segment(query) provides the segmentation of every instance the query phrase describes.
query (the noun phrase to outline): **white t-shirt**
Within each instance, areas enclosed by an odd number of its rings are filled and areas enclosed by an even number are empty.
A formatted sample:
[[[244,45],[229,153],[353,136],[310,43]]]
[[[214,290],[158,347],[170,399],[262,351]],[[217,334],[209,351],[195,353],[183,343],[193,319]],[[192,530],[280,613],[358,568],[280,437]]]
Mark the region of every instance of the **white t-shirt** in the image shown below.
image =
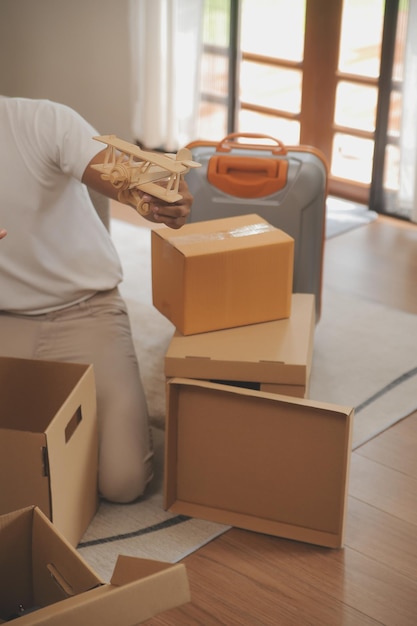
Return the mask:
[[[46,100],[0,97],[0,227],[8,230],[8,236],[0,242],[0,310],[23,314],[38,314],[62,308],[86,299],[97,292],[114,288],[122,279],[122,268],[115,248],[90,199],[86,186],[80,182],[88,163],[104,146],[91,138],[98,133],[85,120],[69,107]]]

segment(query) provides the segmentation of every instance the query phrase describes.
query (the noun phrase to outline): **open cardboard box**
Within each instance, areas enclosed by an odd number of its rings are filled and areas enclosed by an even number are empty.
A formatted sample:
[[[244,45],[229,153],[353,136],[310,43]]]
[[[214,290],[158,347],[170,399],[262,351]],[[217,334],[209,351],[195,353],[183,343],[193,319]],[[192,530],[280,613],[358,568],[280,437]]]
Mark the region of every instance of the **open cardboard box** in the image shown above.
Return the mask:
[[[127,557],[119,557],[110,584],[105,584],[83,560],[77,551],[64,538],[37,506],[23,509],[0,516],[0,575],[2,583],[0,589],[0,620],[7,621],[10,616],[19,616],[18,626],[133,626],[161,612],[189,601],[190,595],[185,566]],[[21,613],[21,608],[28,613]]]
[[[293,281],[294,239],[255,214],[185,224],[179,231],[170,229],[154,229],[151,235],[153,304],[184,335],[200,333],[289,317],[291,309],[291,298]]]
[[[167,408],[165,463],[164,507],[172,512],[273,535],[334,548],[343,546],[352,431],[353,409],[280,395],[189,379],[171,379],[167,384]]]
[[[0,514],[19,509],[31,505],[37,505],[73,545],[77,545],[96,512],[98,504],[97,476],[98,458],[98,445],[95,384],[93,367],[89,365],[0,357],[0,389],[1,401],[0,424]]]
[[[167,377],[179,377],[205,380],[247,387],[258,390],[289,395],[297,397],[308,397],[308,390],[312,361],[315,324],[315,297],[311,294],[292,294],[291,317],[285,319],[195,335],[185,336],[176,330],[165,355],[165,373]]]

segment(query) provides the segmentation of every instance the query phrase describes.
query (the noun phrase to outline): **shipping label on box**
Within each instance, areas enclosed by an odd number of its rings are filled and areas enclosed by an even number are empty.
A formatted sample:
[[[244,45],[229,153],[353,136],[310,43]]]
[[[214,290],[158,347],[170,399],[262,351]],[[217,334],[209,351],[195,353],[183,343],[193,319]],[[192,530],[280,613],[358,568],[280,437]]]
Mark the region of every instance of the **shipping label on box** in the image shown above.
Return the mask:
[[[343,546],[352,431],[353,409],[262,392],[188,379],[172,379],[168,383],[165,466],[164,506],[172,512],[187,515],[268,534],[335,548]]]
[[[98,469],[98,445],[95,385],[93,367],[89,365],[0,357],[0,386],[2,402],[0,417],[0,514],[36,504],[74,546],[79,542],[97,509],[98,503],[97,473]]]
[[[173,323],[182,334],[186,335],[286,318],[290,315],[293,278],[294,239],[281,230],[274,227],[257,215],[244,216],[187,224],[178,230],[160,229],[153,230],[151,236],[152,258],[152,294],[154,306]]]
[[[285,319],[229,329],[187,336],[175,331],[165,356],[165,373],[167,377],[178,377],[199,379],[243,386],[254,389],[299,397],[307,397],[312,360],[315,325],[315,297],[311,294],[292,294],[291,316]]]

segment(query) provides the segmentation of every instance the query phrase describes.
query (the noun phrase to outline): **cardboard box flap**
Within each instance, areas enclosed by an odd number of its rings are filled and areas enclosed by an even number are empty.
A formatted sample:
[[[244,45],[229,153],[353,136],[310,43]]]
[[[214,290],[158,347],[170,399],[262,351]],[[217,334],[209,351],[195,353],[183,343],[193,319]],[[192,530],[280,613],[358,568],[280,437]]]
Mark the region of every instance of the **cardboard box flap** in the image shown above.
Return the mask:
[[[15,512],[0,516],[0,573],[1,577],[0,600],[0,616],[5,619],[22,603],[33,603],[31,567],[32,521],[31,508],[24,512]]]
[[[32,561],[34,585],[34,594],[38,604],[42,606],[53,603],[65,598],[72,597],[94,588],[104,583],[91,567],[80,558],[78,553],[73,547],[63,536],[59,534],[55,526],[45,516],[40,509],[34,508],[33,513]]]
[[[121,557],[115,569],[114,579],[117,584],[105,584],[83,560],[79,553],[65,539],[37,507],[27,508],[0,516],[0,570],[2,582],[0,593],[0,621],[18,612],[19,606],[33,611],[19,617],[19,625],[24,626],[135,626],[161,612],[190,601],[190,592],[185,566],[181,564],[172,564],[144,561],[130,557]]]
[[[139,559],[134,557],[123,555],[119,555],[110,581],[112,585],[120,586],[139,579],[155,574],[172,567],[172,564],[148,559]]]
[[[147,577],[117,586],[106,584],[53,605],[49,605],[22,618],[21,626],[72,626],[76,625],[101,626],[134,626],[160,613],[190,601],[190,591],[185,566],[181,564],[168,566],[161,571]]]
[[[88,565],[83,562],[69,543],[59,535],[55,527],[37,507],[27,507],[0,517],[0,570],[2,578],[0,612],[2,618],[17,612],[19,606],[26,608],[34,606],[44,606],[55,603],[95,587],[102,582]]]
[[[167,377],[175,377],[224,380],[251,381],[297,385],[305,385],[310,373],[313,346],[315,323],[314,294],[293,294],[290,318],[211,332],[185,336],[176,330],[165,355],[165,373]]]
[[[45,431],[64,400],[76,385],[81,375],[89,366],[85,365],[65,363],[65,367],[59,367],[53,362],[14,358],[0,358],[0,387],[8,392],[3,397],[2,411],[0,417],[0,427],[33,432],[41,432]],[[44,389],[49,389],[46,395]]]
[[[21,509],[25,505],[37,504],[49,517],[51,512],[51,503],[50,498],[48,460],[46,437],[43,433],[22,432],[6,429],[2,429],[0,436],[0,456],[4,470],[0,472],[0,490],[2,503],[6,502],[10,511]],[[22,462],[24,458],[24,471],[22,471]]]
[[[353,409],[329,404],[187,379],[172,379],[168,384],[168,410],[167,414],[164,506],[171,511],[257,531],[334,547],[342,546],[345,518]]]
[[[63,402],[47,429],[48,455],[52,518],[54,523],[70,540],[72,544],[76,545],[82,533],[87,527],[98,506],[98,499],[92,500],[91,493],[97,493],[98,436],[97,429],[95,383],[93,368],[89,365],[82,373],[76,384]],[[73,519],[70,526],[68,511],[72,512]]]

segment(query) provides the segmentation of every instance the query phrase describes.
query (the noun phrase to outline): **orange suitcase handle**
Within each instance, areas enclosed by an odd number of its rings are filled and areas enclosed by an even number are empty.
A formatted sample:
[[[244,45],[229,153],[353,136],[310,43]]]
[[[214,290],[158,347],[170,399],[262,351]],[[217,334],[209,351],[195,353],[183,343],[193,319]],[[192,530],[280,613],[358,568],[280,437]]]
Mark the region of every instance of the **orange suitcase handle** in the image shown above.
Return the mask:
[[[284,159],[238,156],[226,154],[222,155],[216,154],[210,158],[207,170],[207,179],[211,185],[230,195],[242,198],[258,198],[271,195],[284,188],[287,182],[288,160]]]
[[[315,148],[310,146],[293,146],[287,147],[279,140],[267,134],[251,133],[229,133],[220,141],[195,140],[188,144],[187,148],[191,149],[211,146],[216,154],[210,157],[207,168],[207,179],[213,186],[230,195],[243,198],[258,198],[273,194],[284,188],[287,183],[288,165],[288,159],[275,159],[276,156],[286,157],[289,151],[310,152],[320,159],[328,172],[327,162],[323,154]],[[272,157],[250,155],[246,156],[230,154],[233,149],[245,149],[269,152]]]
[[[222,139],[217,145],[217,151],[222,152],[229,152],[234,148],[244,148],[246,147],[252,149],[269,151],[275,155],[286,155],[287,151],[284,145],[280,140],[268,135],[255,133],[231,133]],[[260,143],[255,143],[252,141],[245,143],[237,141],[240,138],[254,140],[269,140],[272,144]]]
[[[257,198],[271,195],[284,188],[287,182],[288,162],[284,159],[269,158],[252,156],[217,155],[210,158],[207,174],[208,181],[214,186],[227,194],[243,198]],[[269,152],[273,157],[277,155],[284,156],[287,152],[282,142],[268,135],[253,133],[231,133],[222,139],[216,146],[216,153],[228,153],[237,148],[248,148],[252,150],[260,150]],[[254,140],[268,140],[270,144],[252,141]],[[243,143],[239,139],[251,140]]]
[[[231,133],[223,138],[220,142],[212,140],[195,140],[190,142],[186,147],[190,149],[205,147],[212,147],[214,151],[229,152],[234,148],[241,148],[256,149],[268,151],[275,155],[285,156],[289,152],[308,152],[316,156],[323,164],[328,173],[328,167],[327,160],[323,153],[318,149],[314,147],[306,145],[286,146],[279,140],[269,135],[253,133]],[[264,143],[256,144],[249,142],[245,144],[242,142],[236,141],[238,138],[270,140],[271,146]]]

